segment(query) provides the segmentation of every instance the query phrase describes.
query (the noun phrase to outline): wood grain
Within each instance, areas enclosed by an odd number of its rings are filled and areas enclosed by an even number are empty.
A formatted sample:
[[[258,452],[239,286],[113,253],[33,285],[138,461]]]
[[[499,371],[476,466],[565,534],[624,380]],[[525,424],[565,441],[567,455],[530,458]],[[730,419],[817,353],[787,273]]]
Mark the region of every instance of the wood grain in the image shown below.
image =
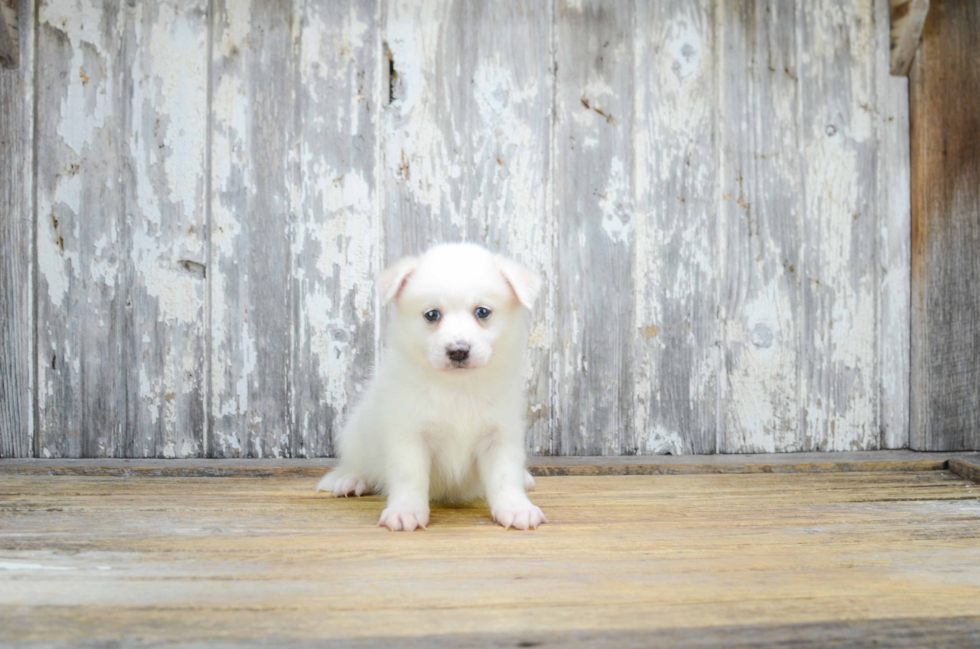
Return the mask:
[[[880,444],[878,357],[878,267],[877,258],[879,227],[876,205],[875,134],[875,47],[877,43],[872,4],[844,1],[804,0],[800,6],[800,47],[807,55],[799,66],[801,149],[804,153],[803,172],[803,238],[802,281],[803,287],[801,405],[803,420],[803,450],[852,450],[876,448]]]
[[[976,520],[980,488],[944,471],[903,473],[582,477],[540,478],[535,497],[551,521],[533,533],[508,533],[491,524],[484,504],[435,508],[428,532],[395,535],[375,526],[381,498],[333,499],[312,493],[315,478],[142,478],[0,475],[0,641],[8,643],[194,643],[280,643],[412,637],[449,634],[486,639],[497,633],[530,639],[551,633],[715,633],[717,627],[766,629],[837,624],[836,631],[822,627],[824,639],[860,624],[880,629],[882,619],[918,619],[924,623],[975,615],[980,588]]]
[[[375,201],[379,79],[378,4],[370,0],[327,4],[219,3],[214,23],[211,230],[211,410],[210,451],[214,457],[299,457],[332,454],[335,428],[373,367],[376,343],[373,277],[378,268],[378,219]]]
[[[204,404],[203,375],[205,352],[204,312],[206,107],[206,3],[201,0],[128,4],[107,3],[79,10],[74,2],[42,2],[38,12],[38,102],[46,108],[38,112],[38,184],[37,188],[39,449],[40,456],[201,456]]]
[[[912,177],[912,326],[911,448],[917,449],[967,450],[980,448],[980,254],[980,121],[980,53],[974,45],[980,23],[980,4],[939,0],[933,3],[925,28],[923,40],[910,77]]]
[[[528,460],[528,470],[534,475],[573,475],[577,476],[772,473],[863,472],[944,470],[952,459],[975,463],[980,460],[980,454],[951,454],[905,451],[859,451],[842,453],[803,453],[691,455],[538,457]],[[316,478],[338,463],[336,459],[162,459],[0,459],[0,473],[16,474],[157,477],[302,476]]]
[[[816,622],[807,624],[731,625],[706,628],[677,628],[650,630],[608,631],[493,632],[489,633],[423,635],[397,638],[397,646],[412,649],[471,649],[489,647],[510,647],[644,649],[654,646],[680,649],[757,648],[788,649],[823,649],[827,647],[846,647],[850,649],[879,649],[884,646],[894,649],[917,649],[925,645],[947,649],[973,646],[980,642],[980,617],[967,615],[941,618],[885,618],[873,620]],[[341,649],[359,649],[392,643],[392,638],[377,636],[330,641],[330,646]],[[207,647],[265,647],[270,645],[264,640],[245,640],[230,643],[210,640]],[[290,648],[311,649],[322,646],[322,640],[290,642]],[[158,646],[173,646],[167,643]]]
[[[876,200],[879,222],[879,318],[878,359],[880,383],[880,447],[888,449],[909,447],[909,396],[911,305],[911,178],[909,145],[909,88],[907,79],[883,74],[889,63],[889,53],[883,45],[888,39],[888,2],[875,2],[875,15],[878,43],[876,59],[877,73],[877,188]]]
[[[34,257],[33,181],[33,42],[31,38],[33,19],[33,2],[23,2],[25,33],[19,67],[13,70],[0,70],[0,457],[27,457],[33,454],[34,422],[33,368],[34,346],[33,279]]]
[[[761,1],[723,4],[719,50],[722,60],[719,101],[721,186],[719,199],[723,240],[719,247],[721,282],[718,300],[723,339],[723,376],[718,442],[720,452],[762,452],[810,450],[802,435],[800,378],[802,318],[803,186],[802,127],[798,113],[800,98],[796,3]]]
[[[557,69],[555,100],[554,217],[557,223],[555,346],[558,411],[554,414],[559,436],[558,451],[564,455],[637,453],[636,431],[631,430],[634,402],[632,383],[634,376],[633,336],[635,317],[633,260],[636,249],[632,169],[633,106],[629,98],[633,75],[634,4],[626,2],[609,3],[587,0],[583,2],[557,2],[555,41]]]
[[[210,317],[209,454],[214,457],[260,457],[290,452],[290,419],[292,315],[299,307],[290,291],[292,259],[290,242],[291,226],[295,218],[290,200],[296,166],[297,91],[300,60],[292,54],[294,33],[303,23],[293,20],[292,6],[281,2],[217,2],[212,16],[212,116],[210,222]]]
[[[383,254],[381,241],[379,131],[385,89],[381,85],[382,54],[379,39],[380,4],[374,0],[352,0],[348,2],[308,2],[294,7],[293,44],[298,53],[298,78],[293,82],[295,131],[290,158],[290,276],[291,313],[284,313],[291,331],[289,389],[289,446],[273,443],[271,453],[294,457],[334,455],[334,442],[342,421],[374,368],[379,331],[373,281]]]
[[[930,4],[929,0],[890,0],[890,40],[891,44],[890,71],[892,75],[903,76],[908,76],[914,58],[921,39],[923,27],[926,20]]]
[[[376,636],[330,640],[331,649],[361,649],[396,643],[401,649],[471,649],[517,647],[567,648],[574,649],[647,649],[652,646],[682,649],[755,648],[778,649],[823,649],[827,647],[845,647],[849,649],[917,649],[925,645],[942,649],[956,649],[974,646],[980,641],[980,616],[965,616],[926,618],[916,617],[850,621],[837,620],[799,624],[728,625],[705,628],[672,628],[649,630],[578,631],[457,633],[404,637]],[[203,646],[214,649],[269,647],[283,646],[276,641],[260,638],[229,641],[210,639],[205,643],[156,643],[154,647]],[[294,640],[287,644],[298,649],[319,649],[323,640]],[[61,648],[75,645],[56,642],[20,643],[26,647]]]
[[[976,483],[980,483],[980,458],[974,457],[960,457],[956,458],[951,458],[948,463],[949,470],[959,476],[965,479]]]
[[[633,377],[633,431],[623,452],[654,453],[703,453],[716,451],[718,396],[717,241],[718,163],[716,134],[718,113],[714,2],[637,3],[633,39],[633,81],[632,190],[635,213],[634,294],[633,361],[627,366]]]

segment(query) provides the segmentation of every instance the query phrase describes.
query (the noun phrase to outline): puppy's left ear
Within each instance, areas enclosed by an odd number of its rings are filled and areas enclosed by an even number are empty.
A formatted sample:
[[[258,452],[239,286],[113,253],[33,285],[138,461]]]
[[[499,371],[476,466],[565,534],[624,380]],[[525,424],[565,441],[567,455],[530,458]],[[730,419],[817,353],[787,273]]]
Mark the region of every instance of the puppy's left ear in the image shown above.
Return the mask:
[[[397,261],[379,274],[378,279],[378,287],[382,300],[382,304],[386,304],[395,298],[401,291],[416,268],[418,263],[418,258],[413,256],[408,256]]]
[[[531,309],[539,294],[541,286],[541,280],[539,276],[522,264],[498,255],[495,258],[495,262],[502,275],[513,291],[520,303],[527,308]]]

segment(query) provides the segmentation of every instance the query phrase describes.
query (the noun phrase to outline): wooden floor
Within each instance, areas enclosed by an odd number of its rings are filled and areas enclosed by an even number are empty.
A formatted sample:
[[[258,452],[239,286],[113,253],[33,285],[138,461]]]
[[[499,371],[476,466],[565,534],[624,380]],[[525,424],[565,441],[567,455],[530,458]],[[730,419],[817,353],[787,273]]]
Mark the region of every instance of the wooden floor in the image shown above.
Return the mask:
[[[52,475],[42,471],[0,471],[0,644],[23,646],[323,646],[323,638],[344,646],[686,646],[980,646],[980,487],[946,470],[797,473],[541,477],[534,497],[551,522],[534,532],[505,531],[491,523],[486,506],[435,507],[428,532],[392,533],[375,526],[383,504],[378,498],[336,499],[314,494],[315,478],[297,474],[233,475],[229,477],[85,475]]]

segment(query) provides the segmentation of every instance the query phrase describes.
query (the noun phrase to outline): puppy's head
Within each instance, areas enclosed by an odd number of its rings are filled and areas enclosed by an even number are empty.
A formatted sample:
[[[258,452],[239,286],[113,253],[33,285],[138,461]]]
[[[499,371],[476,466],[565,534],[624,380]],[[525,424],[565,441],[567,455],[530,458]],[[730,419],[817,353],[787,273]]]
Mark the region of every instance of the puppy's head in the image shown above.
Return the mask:
[[[420,362],[426,362],[438,370],[452,371],[477,369],[488,365],[497,353],[513,353],[526,335],[524,311],[532,307],[540,288],[540,280],[533,272],[516,262],[492,254],[484,248],[471,244],[448,244],[434,247],[420,257],[405,257],[391,266],[379,276],[379,289],[384,302],[394,302],[398,314],[391,331],[392,343]]]

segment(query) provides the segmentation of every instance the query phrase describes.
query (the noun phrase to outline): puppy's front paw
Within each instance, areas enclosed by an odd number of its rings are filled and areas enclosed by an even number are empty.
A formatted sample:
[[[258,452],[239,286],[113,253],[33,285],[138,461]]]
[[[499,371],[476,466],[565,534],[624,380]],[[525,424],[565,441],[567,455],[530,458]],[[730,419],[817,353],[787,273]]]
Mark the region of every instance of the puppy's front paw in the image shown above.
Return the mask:
[[[547,520],[540,508],[528,501],[524,503],[499,506],[492,509],[491,513],[495,521],[506,529],[513,528],[521,530],[534,529],[542,524],[547,523]]]
[[[379,526],[386,526],[392,531],[413,531],[419,528],[425,529],[429,521],[429,512],[428,508],[420,510],[410,511],[398,508],[386,508],[382,513],[379,522]]]

